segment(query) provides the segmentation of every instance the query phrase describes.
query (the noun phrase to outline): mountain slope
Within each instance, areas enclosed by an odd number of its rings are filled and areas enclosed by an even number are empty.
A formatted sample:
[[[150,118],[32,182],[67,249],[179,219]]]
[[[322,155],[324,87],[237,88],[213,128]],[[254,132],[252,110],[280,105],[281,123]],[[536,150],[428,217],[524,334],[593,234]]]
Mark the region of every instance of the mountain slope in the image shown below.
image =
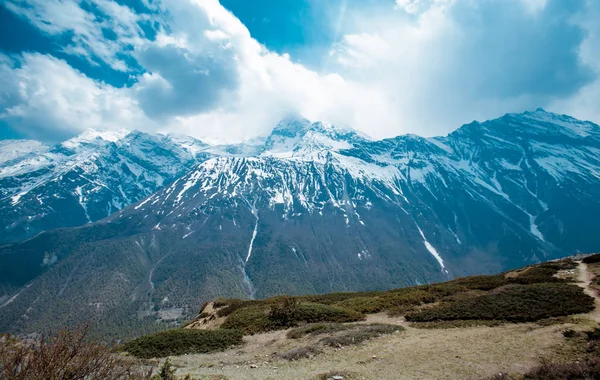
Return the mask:
[[[581,251],[595,251],[600,247],[600,238],[593,232],[600,209],[600,128],[594,124],[542,111],[510,115],[488,122],[467,124],[448,136],[428,139],[410,135],[375,142],[351,130],[290,118],[278,125],[260,150],[244,150],[208,159],[153,195],[96,223],[80,228],[47,232],[32,240],[0,249],[0,280],[4,297],[0,330],[26,331],[64,323],[65,311],[80,310],[77,319],[99,318],[101,325],[154,326],[154,321],[186,317],[204,301],[217,296],[254,298],[283,293],[295,294],[378,289],[421,284],[477,273],[492,273]]]
[[[21,144],[7,142],[0,148],[4,156],[14,156],[0,164],[0,243],[23,240],[43,231],[59,227],[72,227],[99,220],[122,208],[147,196],[184,173],[200,158],[198,150],[205,145],[194,139],[178,140],[165,136],[155,136],[137,132],[122,131],[114,132],[101,132],[89,130],[81,135],[50,148],[41,149],[40,143],[30,142],[28,154],[19,154]]]

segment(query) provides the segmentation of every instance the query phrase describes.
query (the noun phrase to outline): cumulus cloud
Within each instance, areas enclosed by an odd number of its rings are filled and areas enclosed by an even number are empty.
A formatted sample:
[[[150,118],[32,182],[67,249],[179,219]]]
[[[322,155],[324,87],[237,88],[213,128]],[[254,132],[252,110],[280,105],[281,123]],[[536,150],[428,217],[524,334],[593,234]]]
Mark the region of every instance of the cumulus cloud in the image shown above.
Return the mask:
[[[25,136],[46,141],[60,141],[88,128],[107,129],[128,127],[134,129],[152,128],[152,124],[141,111],[134,100],[123,90],[92,80],[63,61],[50,56],[34,53],[27,53],[15,59],[0,55],[0,78],[5,78],[6,82],[2,80],[2,96],[0,96],[0,119]]]
[[[143,32],[139,24],[149,16],[136,14],[128,7],[109,0],[91,0],[85,3],[75,0],[6,0],[4,4],[9,10],[26,19],[43,32],[53,36],[64,36],[68,34],[72,37],[67,45],[62,48],[65,53],[83,57],[96,64],[103,63],[118,71],[128,71],[128,66],[122,57],[124,52],[141,43]]]
[[[161,9],[169,20],[169,32],[162,31],[154,41],[148,41],[136,49],[135,55],[139,63],[149,72],[140,78],[134,89],[140,104],[150,117],[163,118],[177,116],[183,117],[204,112],[211,109],[235,95],[230,93],[238,88],[238,55],[244,44],[232,44],[233,35],[222,30],[209,17],[208,9],[221,6],[216,3],[205,2],[196,6],[178,1],[164,1]]]
[[[595,72],[595,80],[582,87],[572,96],[565,98],[556,99],[550,106],[551,109],[580,118],[594,121],[600,125],[600,109],[598,106],[600,99],[600,2],[589,0],[586,12],[578,16],[576,20],[583,27],[587,33],[587,38],[579,48],[579,56],[582,62],[590,67]]]
[[[345,78],[377,86],[391,104],[390,117],[373,127],[373,135],[386,135],[409,132],[431,135],[447,133],[461,124],[474,119],[485,119],[509,112],[516,112],[547,105],[558,97],[568,97],[592,80],[593,74],[589,67],[580,60],[578,49],[586,37],[583,29],[571,20],[580,12],[585,11],[585,2],[550,1],[532,12],[530,4],[518,1],[413,1],[398,2],[400,14],[362,20],[357,26],[361,33],[347,34],[331,52]]]
[[[473,119],[487,119],[542,106],[573,112],[575,116],[600,120],[595,104],[600,97],[599,36],[600,14],[594,1],[524,0],[401,0],[365,11],[357,2],[344,2],[346,22],[332,21],[340,39],[331,47],[325,70],[315,71],[294,61],[294,57],[270,51],[255,40],[245,26],[216,0],[164,0],[152,3],[154,20],[159,26],[155,39],[144,38],[138,29],[140,16],[128,9],[117,16],[119,9],[101,11],[108,19],[100,21],[105,25],[120,25],[117,34],[127,37],[122,42],[102,40],[97,34],[98,26],[75,11],[74,26],[62,18],[49,21],[56,14],[37,4],[42,0],[27,0],[33,5],[25,16],[49,34],[70,29],[73,33],[74,46],[119,68],[118,59],[125,50],[144,70],[130,87],[116,88],[88,78],[65,63],[49,56],[25,54],[14,64],[0,63],[6,73],[6,90],[0,90],[0,111],[4,119],[42,135],[55,128],[66,133],[90,126],[138,128],[188,134],[214,142],[231,142],[266,134],[280,118],[291,112],[316,120],[351,126],[379,138],[411,132],[426,135],[444,134]]]

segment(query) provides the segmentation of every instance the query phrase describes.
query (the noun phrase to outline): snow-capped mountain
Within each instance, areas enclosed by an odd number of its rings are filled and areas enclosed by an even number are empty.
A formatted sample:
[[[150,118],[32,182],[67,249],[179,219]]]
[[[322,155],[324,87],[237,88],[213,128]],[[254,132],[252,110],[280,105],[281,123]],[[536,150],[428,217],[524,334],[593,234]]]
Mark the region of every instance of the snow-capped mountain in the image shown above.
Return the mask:
[[[600,210],[600,126],[539,110],[463,126],[446,137],[424,138],[412,135],[374,141],[355,131],[299,118],[284,119],[258,148],[208,147],[210,156],[173,181],[141,201],[86,227],[47,232],[27,241],[0,249],[0,289],[5,288],[0,329],[28,331],[39,321],[55,318],[55,302],[70,300],[65,310],[88,305],[82,315],[99,317],[106,324],[126,310],[137,320],[145,318],[152,323],[166,315],[194,313],[203,301],[216,297],[261,297],[284,293],[292,294],[375,289],[434,282],[458,276],[499,271],[578,252],[598,251],[600,240],[596,232]]]
[[[0,147],[0,242],[19,241],[49,229],[78,226],[104,218],[116,211],[147,196],[184,173],[202,157],[202,149],[207,146],[198,140],[126,131],[103,131],[88,130],[78,136],[52,147],[30,141],[5,141]]]
[[[0,165],[8,161],[11,161],[23,156],[31,154],[39,153],[48,149],[48,147],[40,142],[32,140],[0,140]]]

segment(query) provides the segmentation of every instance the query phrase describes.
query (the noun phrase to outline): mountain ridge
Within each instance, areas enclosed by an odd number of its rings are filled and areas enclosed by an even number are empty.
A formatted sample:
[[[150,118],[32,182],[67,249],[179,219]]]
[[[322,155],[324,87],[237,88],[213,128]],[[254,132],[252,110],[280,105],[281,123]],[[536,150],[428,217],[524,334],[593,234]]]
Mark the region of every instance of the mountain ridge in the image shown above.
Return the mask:
[[[346,130],[306,121],[279,129],[263,143],[265,148],[205,157],[168,185],[93,224],[77,228],[50,231],[23,243],[0,247],[0,301],[5,317],[0,319],[0,330],[27,331],[43,324],[63,324],[58,309],[85,305],[80,315],[99,319],[103,325],[126,321],[134,329],[152,326],[166,315],[184,318],[208,299],[219,297],[255,298],[281,294],[301,294],[383,289],[429,283],[471,274],[492,273],[578,252],[597,251],[600,244],[592,230],[600,208],[600,154],[600,129],[596,125],[539,110],[529,114],[510,114],[489,122],[468,124],[445,137],[422,138],[411,135],[375,141]],[[138,318],[123,317],[124,311]]]

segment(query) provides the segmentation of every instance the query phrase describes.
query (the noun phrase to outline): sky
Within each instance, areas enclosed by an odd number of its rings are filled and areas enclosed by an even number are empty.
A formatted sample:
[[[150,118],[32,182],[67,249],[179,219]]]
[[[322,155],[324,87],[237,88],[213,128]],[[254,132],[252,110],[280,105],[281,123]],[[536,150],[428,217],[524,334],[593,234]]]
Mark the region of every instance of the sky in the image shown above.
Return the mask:
[[[220,0],[0,0],[0,138],[26,138],[56,143],[89,129],[126,129],[194,136],[210,143],[232,143],[267,135],[279,120],[290,114],[360,130],[376,139],[410,133],[426,136],[444,135],[469,122],[499,117],[506,113],[543,108],[600,124],[600,0]]]

